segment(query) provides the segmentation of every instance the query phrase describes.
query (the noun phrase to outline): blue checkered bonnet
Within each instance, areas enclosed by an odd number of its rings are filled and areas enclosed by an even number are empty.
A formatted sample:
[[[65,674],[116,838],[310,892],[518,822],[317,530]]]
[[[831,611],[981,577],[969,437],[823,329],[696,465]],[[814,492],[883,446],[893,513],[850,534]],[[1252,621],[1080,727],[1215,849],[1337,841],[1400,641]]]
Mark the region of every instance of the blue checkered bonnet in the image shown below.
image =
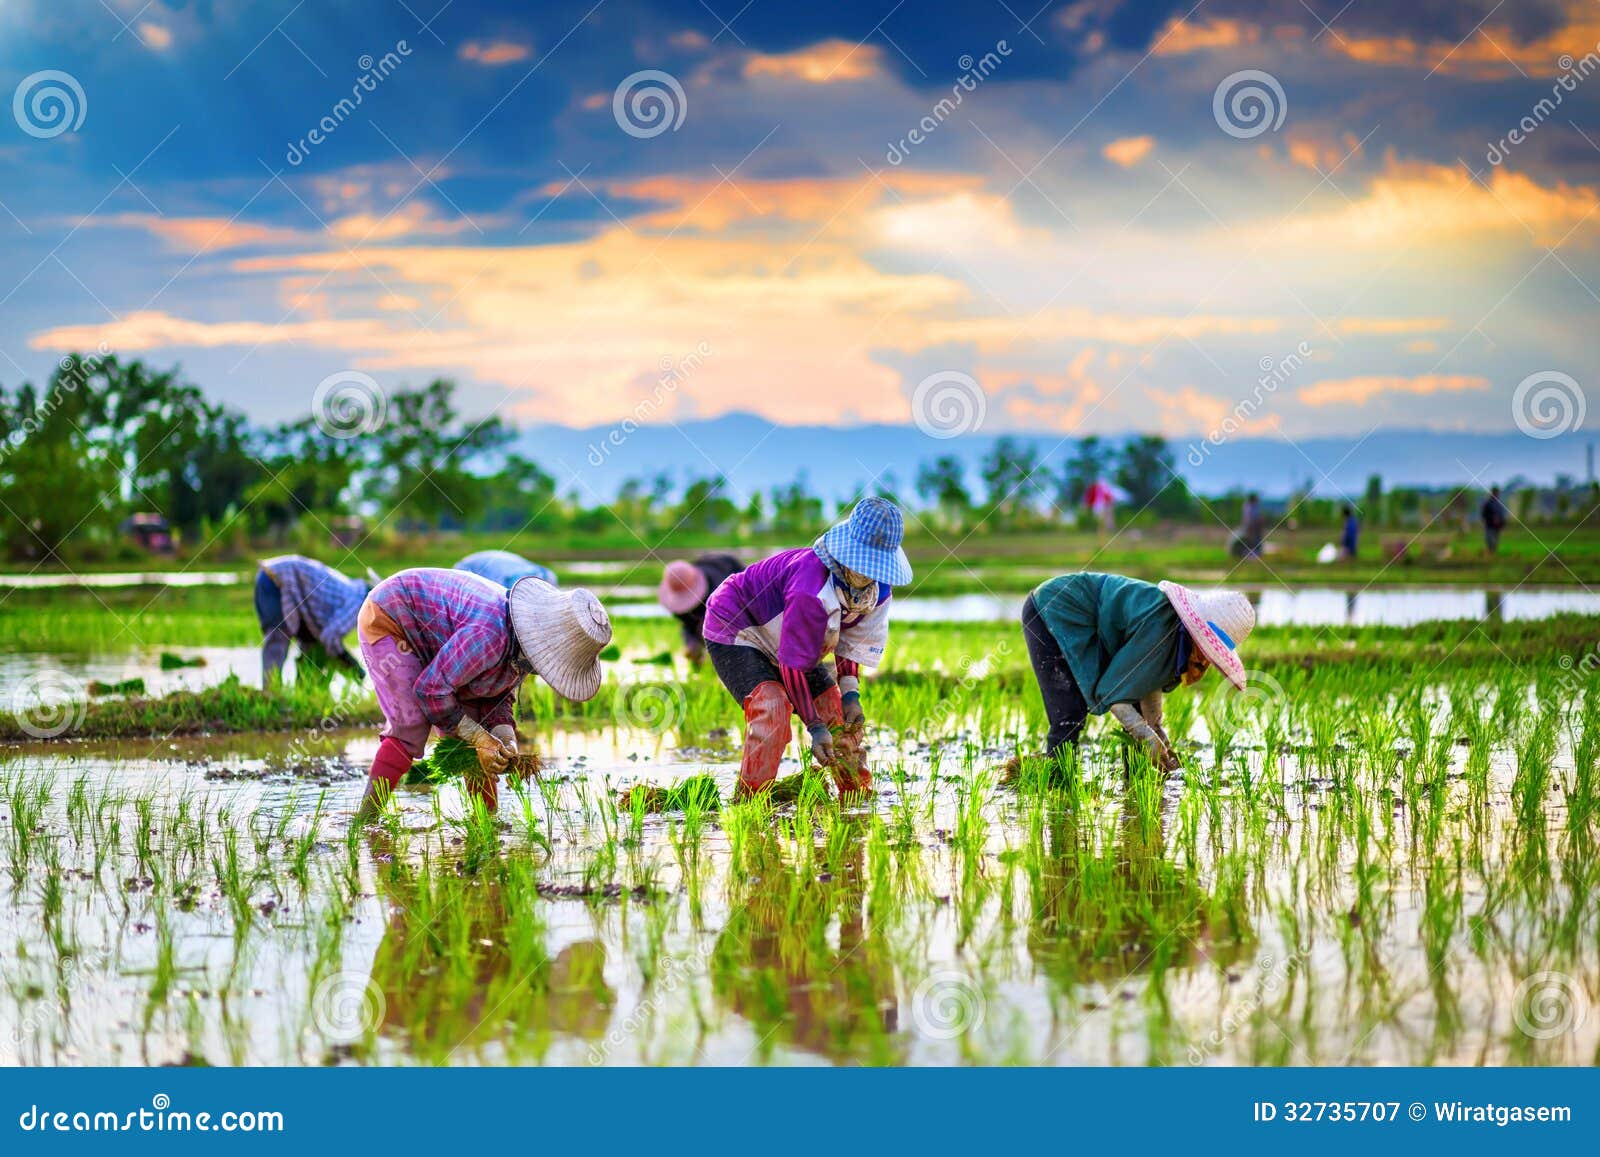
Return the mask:
[[[858,502],[847,519],[833,526],[822,535],[820,541],[828,553],[839,564],[889,586],[899,586],[911,582],[912,569],[901,544],[903,536],[903,515],[895,504],[881,497],[870,497]]]

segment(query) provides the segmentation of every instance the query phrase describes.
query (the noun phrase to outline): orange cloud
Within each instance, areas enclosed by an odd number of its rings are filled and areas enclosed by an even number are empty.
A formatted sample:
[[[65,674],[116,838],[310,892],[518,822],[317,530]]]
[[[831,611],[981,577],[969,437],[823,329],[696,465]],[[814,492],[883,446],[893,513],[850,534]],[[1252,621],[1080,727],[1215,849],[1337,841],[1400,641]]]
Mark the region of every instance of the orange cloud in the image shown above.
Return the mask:
[[[155,349],[192,347],[205,348],[240,345],[303,343],[349,347],[381,343],[388,335],[386,330],[375,322],[361,320],[345,321],[325,320],[278,324],[249,321],[212,323],[181,318],[159,311],[136,311],[105,325],[66,326],[56,327],[30,337],[29,348],[58,352],[93,349],[103,342],[120,352],[139,352]]]
[[[1103,148],[1102,155],[1109,160],[1123,168],[1130,168],[1136,165],[1149,154],[1155,144],[1154,137],[1147,135],[1116,139]]]
[[[1322,39],[1328,49],[1362,62],[1382,66],[1411,67],[1483,79],[1497,79],[1525,74],[1554,77],[1571,68],[1573,60],[1595,52],[1600,44],[1600,16],[1586,0],[1572,0],[1565,25],[1531,41],[1520,41],[1509,25],[1490,18],[1459,44],[1452,40],[1421,42],[1405,37],[1334,35]]]
[[[1306,405],[1316,407],[1339,404],[1361,406],[1380,394],[1430,395],[1437,393],[1487,390],[1490,384],[1486,378],[1467,375],[1424,375],[1414,377],[1392,376],[1369,376],[1324,380],[1308,385],[1297,392],[1298,399]]]
[[[780,54],[753,53],[746,59],[743,71],[746,78],[777,78],[819,84],[862,80],[871,78],[881,73],[882,53],[875,45],[856,43],[840,39],[829,39],[796,51]]]
[[[474,62],[484,66],[496,66],[528,59],[531,54],[531,46],[507,41],[495,41],[489,42],[469,41],[462,44],[458,54],[462,59]]]
[[[82,224],[96,227],[113,226],[143,229],[157,237],[174,250],[196,254],[255,246],[295,244],[306,244],[309,235],[298,230],[251,223],[219,217],[160,217],[153,214],[123,213],[108,216],[85,219]]]
[[[1500,234],[1546,247],[1590,236],[1599,220],[1594,215],[1600,207],[1600,197],[1593,188],[1557,182],[1554,186],[1541,185],[1530,176],[1501,167],[1491,172],[1486,187],[1460,168],[1427,164],[1392,165],[1387,173],[1374,179],[1366,195],[1330,213],[1298,217],[1273,230],[1276,236],[1325,246],[1334,251],[1352,245],[1408,245]]]
[[[360,212],[341,217],[329,223],[328,230],[333,237],[344,243],[381,242],[411,236],[447,236],[461,233],[471,228],[471,223],[464,219],[442,220],[434,217],[430,208],[422,202],[413,200],[385,215]]]
[[[1392,336],[1445,330],[1451,328],[1451,321],[1443,318],[1373,318],[1351,317],[1339,319],[1334,325],[1334,329],[1341,333],[1365,335]]]
[[[137,26],[138,37],[145,46],[156,51],[163,51],[170,47],[173,42],[173,33],[167,27],[148,21],[141,21]]]
[[[1192,20],[1179,17],[1171,20],[1158,36],[1151,53],[1158,56],[1176,56],[1198,52],[1233,48],[1258,42],[1261,34],[1259,26],[1232,18]]]

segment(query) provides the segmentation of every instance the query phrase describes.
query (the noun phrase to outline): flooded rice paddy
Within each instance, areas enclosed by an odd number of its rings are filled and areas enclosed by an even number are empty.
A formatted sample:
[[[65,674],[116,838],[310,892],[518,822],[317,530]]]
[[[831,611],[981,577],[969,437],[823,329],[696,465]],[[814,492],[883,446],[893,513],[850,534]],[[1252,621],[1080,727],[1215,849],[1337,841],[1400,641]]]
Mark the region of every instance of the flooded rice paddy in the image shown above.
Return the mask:
[[[0,757],[0,1060],[13,1064],[551,1063],[556,1064],[1593,1064],[1600,1053],[1600,859],[1595,853],[1600,717],[1552,667],[1313,672],[1279,669],[1242,697],[1204,687],[1170,697],[1169,731],[1187,736],[1184,770],[1164,777],[1098,727],[1074,767],[1009,757],[1043,732],[1042,714],[1006,633],[933,659],[960,679],[905,674],[868,688],[877,796],[841,806],[818,779],[794,802],[655,814],[618,807],[619,789],[711,773],[729,799],[737,767],[738,715],[703,671],[676,684],[635,669],[603,719],[562,719],[544,696],[523,714],[547,768],[519,794],[506,784],[498,819],[470,815],[457,788],[403,792],[385,820],[364,828],[349,822],[376,739],[370,732],[318,728],[298,733],[10,746]]]

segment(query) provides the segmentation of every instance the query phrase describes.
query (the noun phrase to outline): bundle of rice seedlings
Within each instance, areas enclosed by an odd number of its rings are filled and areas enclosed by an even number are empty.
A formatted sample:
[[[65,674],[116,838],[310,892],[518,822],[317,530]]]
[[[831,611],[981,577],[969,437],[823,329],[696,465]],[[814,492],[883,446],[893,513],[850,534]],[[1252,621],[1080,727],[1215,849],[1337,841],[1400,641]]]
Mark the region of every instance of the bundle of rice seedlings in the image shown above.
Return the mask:
[[[477,751],[469,744],[455,736],[445,736],[440,738],[428,755],[414,762],[402,782],[408,785],[437,785],[461,778],[478,770]],[[536,751],[519,751],[508,763],[507,773],[515,779],[524,781],[537,775],[542,767]]]
[[[637,808],[650,813],[685,810],[692,806],[705,810],[719,810],[721,802],[719,790],[713,777],[709,775],[698,775],[669,786],[638,784],[621,793],[619,803],[621,810],[631,811]]]

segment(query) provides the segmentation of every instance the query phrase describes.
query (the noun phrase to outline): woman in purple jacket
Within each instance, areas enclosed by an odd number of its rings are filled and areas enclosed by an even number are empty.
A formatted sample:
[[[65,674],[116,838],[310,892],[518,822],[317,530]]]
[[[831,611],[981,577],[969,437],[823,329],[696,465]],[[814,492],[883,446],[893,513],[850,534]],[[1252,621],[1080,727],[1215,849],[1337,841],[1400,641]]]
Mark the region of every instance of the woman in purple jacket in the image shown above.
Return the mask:
[[[861,760],[863,714],[859,688],[859,665],[878,666],[886,646],[891,587],[909,582],[913,574],[901,545],[904,517],[887,499],[872,497],[857,504],[848,519],[825,532],[812,547],[784,551],[729,577],[709,598],[704,627],[705,645],[718,676],[745,711],[746,725],[739,789],[748,794],[771,785],[791,736],[790,713],[798,714],[809,733],[814,761],[831,769],[840,793],[871,791],[871,776]],[[830,652],[835,656],[836,674],[820,665]],[[832,728],[842,730],[836,743]]]

